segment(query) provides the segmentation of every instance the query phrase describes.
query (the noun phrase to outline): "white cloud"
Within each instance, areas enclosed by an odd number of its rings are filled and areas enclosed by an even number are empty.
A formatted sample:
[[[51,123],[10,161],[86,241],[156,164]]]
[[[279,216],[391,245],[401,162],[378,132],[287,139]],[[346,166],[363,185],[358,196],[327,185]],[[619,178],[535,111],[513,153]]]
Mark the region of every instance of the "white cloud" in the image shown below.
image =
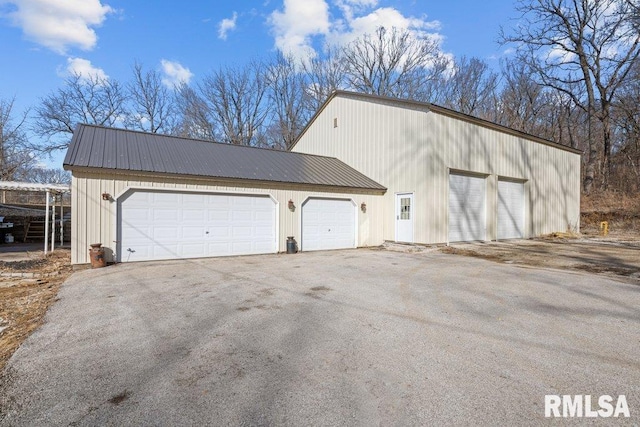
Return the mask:
[[[226,18],[220,21],[218,25],[218,38],[225,40],[227,39],[227,35],[229,31],[233,31],[236,28],[237,14],[238,13],[234,12],[231,18]]]
[[[365,34],[373,34],[377,28],[383,26],[389,28],[394,27],[411,32],[416,36],[427,37],[439,41],[443,38],[437,33],[433,31],[439,30],[440,24],[436,21],[428,21],[422,18],[406,17],[396,9],[387,7],[376,9],[365,15],[349,18],[344,27],[336,27],[327,37],[330,44],[344,45]]]
[[[342,46],[365,34],[371,34],[381,26],[389,28],[394,27],[408,31],[417,37],[426,37],[440,43],[443,38],[438,32],[441,24],[437,21],[430,21],[423,17],[409,17],[402,14],[398,9],[390,7],[378,7],[378,0],[332,0],[331,4],[326,0],[284,0],[283,9],[274,11],[267,19],[275,39],[275,47],[282,51],[303,59],[308,56],[315,56],[314,45],[328,44]]]
[[[102,24],[108,14],[115,11],[110,6],[102,4],[100,0],[8,0],[17,8],[9,14],[14,24],[22,29],[27,38],[60,54],[64,54],[70,47],[77,47],[84,50],[90,50],[96,45],[97,37],[94,28]]]
[[[71,75],[79,75],[84,79],[105,80],[109,78],[104,71],[100,68],[93,66],[89,60],[81,58],[76,57],[67,59],[67,66],[64,72],[57,73],[62,77],[65,77]]]
[[[282,11],[278,10],[274,11],[268,18],[268,22],[271,26],[275,39],[275,44],[278,49],[285,53],[293,55],[297,57],[303,57],[313,52],[311,37],[317,35],[323,35],[328,33],[330,28],[329,11],[329,5],[323,0],[284,0],[284,7]]]
[[[183,83],[188,84],[193,76],[193,74],[190,70],[177,62],[163,59],[161,61],[162,72],[165,74],[162,80],[165,85],[171,88],[178,85]]]

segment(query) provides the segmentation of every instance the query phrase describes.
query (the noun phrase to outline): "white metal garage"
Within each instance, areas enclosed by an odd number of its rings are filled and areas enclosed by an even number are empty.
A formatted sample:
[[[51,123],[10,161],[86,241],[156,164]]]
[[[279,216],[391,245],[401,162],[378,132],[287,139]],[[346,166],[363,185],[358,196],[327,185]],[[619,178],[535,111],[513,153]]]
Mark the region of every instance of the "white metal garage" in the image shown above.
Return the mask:
[[[356,206],[351,200],[337,199],[310,198],[302,206],[302,240],[301,249],[305,251],[356,248]]]
[[[498,201],[497,224],[497,235],[498,239],[503,239],[524,238],[524,233],[525,201],[524,183],[520,182],[510,181],[502,179],[498,181]]]
[[[486,236],[486,179],[482,177],[450,173],[449,182],[449,220],[448,241],[453,242],[462,241],[485,240]]]
[[[276,203],[268,196],[262,196],[231,194],[217,194],[163,191],[133,190],[120,199],[118,209],[119,258],[121,262],[237,255],[273,253],[277,252],[276,214]]]

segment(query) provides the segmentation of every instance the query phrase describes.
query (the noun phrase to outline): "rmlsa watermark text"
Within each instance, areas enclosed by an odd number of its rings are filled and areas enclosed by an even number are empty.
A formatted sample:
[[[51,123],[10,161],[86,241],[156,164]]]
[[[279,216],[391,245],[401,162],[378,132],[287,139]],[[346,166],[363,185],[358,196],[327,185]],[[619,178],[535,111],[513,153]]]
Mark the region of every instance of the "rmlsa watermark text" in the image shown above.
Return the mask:
[[[590,395],[545,395],[545,417],[562,417],[566,418],[571,417],[630,417],[630,411],[625,395],[620,395],[615,398],[609,395],[604,395],[594,398]]]

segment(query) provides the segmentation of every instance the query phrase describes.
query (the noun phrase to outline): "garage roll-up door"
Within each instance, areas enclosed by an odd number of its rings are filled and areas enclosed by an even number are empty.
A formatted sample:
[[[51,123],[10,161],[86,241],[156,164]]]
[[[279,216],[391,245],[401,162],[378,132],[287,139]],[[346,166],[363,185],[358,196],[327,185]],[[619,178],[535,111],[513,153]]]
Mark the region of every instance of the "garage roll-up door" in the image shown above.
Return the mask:
[[[356,247],[355,206],[351,200],[311,198],[306,201],[302,208],[302,239],[301,250],[306,251],[352,248]]]
[[[504,180],[498,180],[498,187],[497,238],[501,239],[524,238],[524,217],[525,209],[524,184],[521,182],[516,182]]]
[[[261,196],[136,190],[131,192],[119,201],[118,210],[119,252],[118,257],[121,262],[254,254],[276,253],[276,204],[269,196]]]
[[[449,242],[481,240],[485,240],[486,232],[486,179],[482,177],[458,174],[450,174],[449,185]]]

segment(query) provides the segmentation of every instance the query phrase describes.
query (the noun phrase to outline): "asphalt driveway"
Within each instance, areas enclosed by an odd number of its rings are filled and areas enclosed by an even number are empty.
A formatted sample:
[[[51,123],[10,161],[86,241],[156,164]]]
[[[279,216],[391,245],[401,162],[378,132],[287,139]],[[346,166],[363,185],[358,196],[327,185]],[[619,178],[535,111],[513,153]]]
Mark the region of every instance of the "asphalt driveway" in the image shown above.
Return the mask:
[[[342,251],[116,265],[103,269],[77,272],[65,283],[44,324],[13,356],[0,385],[0,425],[372,425],[531,424],[544,423],[544,396],[550,394],[626,396],[634,424],[640,414],[640,286],[586,273],[517,266],[435,252],[414,254],[380,250]]]

